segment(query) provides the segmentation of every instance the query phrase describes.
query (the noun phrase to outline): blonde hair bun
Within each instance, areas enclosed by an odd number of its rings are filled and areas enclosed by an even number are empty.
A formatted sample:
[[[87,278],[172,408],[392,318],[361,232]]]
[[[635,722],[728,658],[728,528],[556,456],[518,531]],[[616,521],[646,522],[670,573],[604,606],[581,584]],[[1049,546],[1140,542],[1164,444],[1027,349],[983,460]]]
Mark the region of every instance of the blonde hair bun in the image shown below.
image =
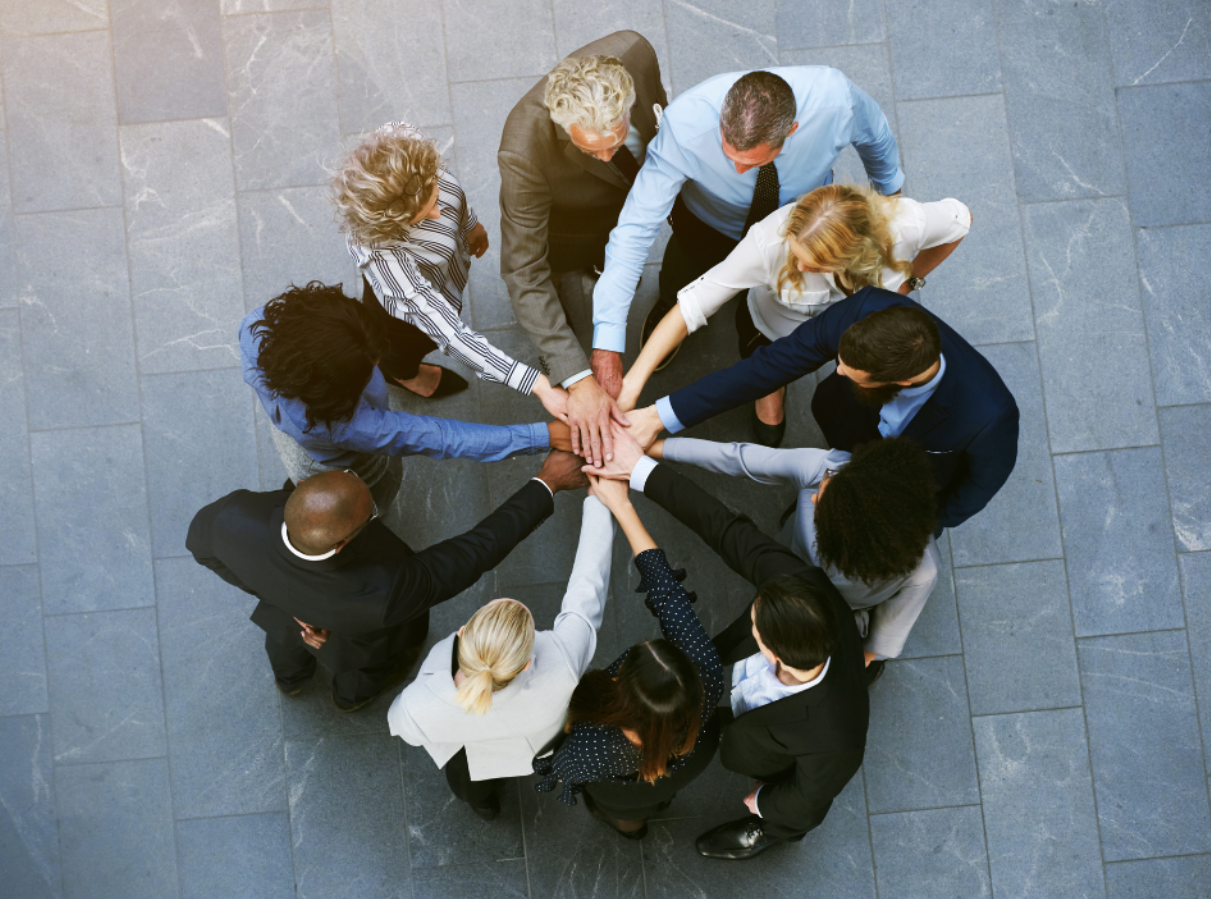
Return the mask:
[[[533,651],[535,632],[533,619],[528,609],[517,600],[501,599],[480,607],[464,627],[459,638],[458,655],[459,669],[466,679],[456,692],[455,701],[469,713],[482,715],[490,711],[493,692],[504,688],[529,664]]]

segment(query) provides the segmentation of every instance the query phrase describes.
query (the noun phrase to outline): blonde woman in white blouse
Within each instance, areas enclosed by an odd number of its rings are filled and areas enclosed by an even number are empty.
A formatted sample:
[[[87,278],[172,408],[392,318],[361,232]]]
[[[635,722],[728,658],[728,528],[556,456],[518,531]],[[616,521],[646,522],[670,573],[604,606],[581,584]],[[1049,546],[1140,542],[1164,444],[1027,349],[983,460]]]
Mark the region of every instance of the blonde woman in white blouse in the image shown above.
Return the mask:
[[[830,305],[869,285],[906,294],[924,284],[924,278],[946,259],[968,233],[972,216],[966,205],[952,198],[924,204],[904,197],[884,197],[867,188],[833,184],[816,189],[757,223],[725,260],[679,291],[677,304],[654,331],[625,378],[618,405],[625,411],[633,409],[648,378],[670,351],[701,326],[731,298],[747,289],[747,302],[742,300],[737,315],[741,358],[749,357],[757,348],[791,333],[796,327]],[[784,407],[785,387],[756,403],[755,420],[760,442],[776,446],[785,427]]]

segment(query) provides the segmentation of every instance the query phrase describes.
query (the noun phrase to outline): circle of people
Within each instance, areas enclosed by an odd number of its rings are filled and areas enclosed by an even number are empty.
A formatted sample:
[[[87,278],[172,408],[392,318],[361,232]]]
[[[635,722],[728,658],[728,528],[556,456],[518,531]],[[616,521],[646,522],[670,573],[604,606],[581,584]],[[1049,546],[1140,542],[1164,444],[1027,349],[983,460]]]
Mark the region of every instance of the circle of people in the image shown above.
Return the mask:
[[[332,702],[351,713],[415,675],[389,707],[390,732],[430,753],[457,798],[483,819],[496,818],[507,779],[537,773],[535,789],[585,809],[624,838],[635,839],[714,758],[753,783],[733,805],[748,812],[697,837],[702,856],[737,861],[802,837],[818,825],[864,758],[871,686],[903,646],[940,574],[937,535],[978,513],[1004,484],[1016,461],[1019,410],[994,368],[952,328],[909,296],[967,235],[972,215],[961,201],[904,198],[897,144],[879,105],[835,68],[803,66],[716,75],[668,102],[653,47],[636,32],[617,32],[577,50],[534,86],[509,114],[499,147],[501,264],[514,314],[540,353],[541,371],[515,359],[460,318],[472,259],[487,252],[490,237],[432,140],[402,121],[363,136],[333,174],[332,199],[361,279],[361,300],[316,281],[288,290],[245,317],[239,333],[244,379],[259,397],[290,480],[277,492],[236,491],[199,511],[187,540],[195,559],[252,596],[278,690],[294,698],[322,664],[332,672]],[[538,474],[468,532],[415,551],[377,519],[397,498],[405,455],[492,461],[550,450]],[[553,513],[555,492],[586,488],[578,549],[558,616],[546,631],[518,599],[494,598],[420,660],[432,607],[468,589]],[[638,490],[691,530],[752,586],[751,599],[721,634],[708,636],[686,590],[629,501]],[[415,415],[391,409],[390,389],[437,401],[468,388],[458,373],[422,360],[437,348],[485,381],[538,397],[553,421],[497,425]],[[606,668],[589,670],[608,597],[615,526],[624,532],[661,637],[634,644]],[[643,407],[638,402],[648,379],[734,297],[739,360]],[[798,490],[784,518],[789,548],[685,478],[668,461]],[[638,360],[623,375],[628,313],[651,248],[666,219],[672,226],[660,269],[658,299],[641,326]],[[827,448],[784,448],[787,385],[835,361],[836,370],[816,380],[811,408]],[[667,436],[750,402],[753,442],[729,444]],[[853,145],[871,186],[832,184],[837,154]]]

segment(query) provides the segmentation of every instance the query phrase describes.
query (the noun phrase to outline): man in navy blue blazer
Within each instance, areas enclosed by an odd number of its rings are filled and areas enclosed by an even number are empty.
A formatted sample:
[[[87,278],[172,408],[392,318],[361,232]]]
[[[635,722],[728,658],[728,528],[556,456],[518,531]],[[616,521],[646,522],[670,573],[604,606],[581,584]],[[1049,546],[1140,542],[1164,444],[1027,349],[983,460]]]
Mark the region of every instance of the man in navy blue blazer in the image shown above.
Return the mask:
[[[767,394],[835,359],[839,368],[819,384],[811,408],[830,447],[849,451],[870,440],[899,435],[911,439],[928,451],[938,489],[939,526],[955,527],[981,510],[1005,483],[1016,462],[1020,413],[1012,396],[991,364],[945,323],[906,296],[869,286],[800,325],[793,333],[757,350],[752,356],[659,400],[654,406],[628,413],[633,437],[647,447],[663,427],[675,432]]]

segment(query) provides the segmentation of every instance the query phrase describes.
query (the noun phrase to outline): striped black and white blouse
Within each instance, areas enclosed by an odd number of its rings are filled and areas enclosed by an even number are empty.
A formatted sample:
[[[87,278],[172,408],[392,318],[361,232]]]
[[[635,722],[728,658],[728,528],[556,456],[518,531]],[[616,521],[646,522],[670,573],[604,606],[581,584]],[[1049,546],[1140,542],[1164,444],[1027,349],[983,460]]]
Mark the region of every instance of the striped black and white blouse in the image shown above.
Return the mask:
[[[360,270],[365,274],[385,308],[393,316],[414,325],[436,342],[442,351],[467,366],[485,380],[504,384],[529,394],[540,372],[502,352],[460,319],[462,295],[467,283],[470,264],[467,237],[478,221],[457,178],[448,171],[439,172],[439,219],[425,219],[411,226],[403,240],[369,246],[348,238],[348,248]],[[406,123],[389,123],[388,128],[410,128]],[[423,139],[424,135],[412,128],[415,137]]]

